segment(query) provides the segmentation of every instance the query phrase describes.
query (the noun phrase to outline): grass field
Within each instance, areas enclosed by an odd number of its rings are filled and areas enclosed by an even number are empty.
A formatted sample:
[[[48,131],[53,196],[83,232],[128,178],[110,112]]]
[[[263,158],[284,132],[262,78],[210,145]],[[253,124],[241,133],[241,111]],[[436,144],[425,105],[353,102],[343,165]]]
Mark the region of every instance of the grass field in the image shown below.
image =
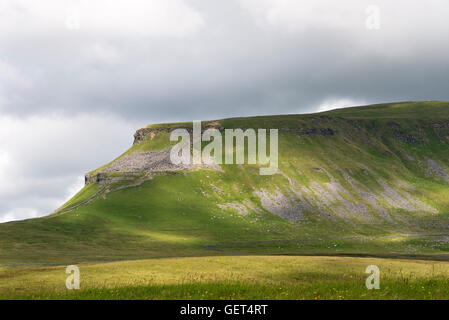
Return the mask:
[[[52,267],[0,268],[0,299],[7,299],[338,299],[449,299],[449,262],[342,257],[268,256],[220,256],[222,257],[170,258],[80,265],[81,290],[67,290],[65,286],[66,277],[65,266]],[[377,265],[380,270],[380,290],[368,290],[365,285],[368,275],[364,272],[369,265]]]

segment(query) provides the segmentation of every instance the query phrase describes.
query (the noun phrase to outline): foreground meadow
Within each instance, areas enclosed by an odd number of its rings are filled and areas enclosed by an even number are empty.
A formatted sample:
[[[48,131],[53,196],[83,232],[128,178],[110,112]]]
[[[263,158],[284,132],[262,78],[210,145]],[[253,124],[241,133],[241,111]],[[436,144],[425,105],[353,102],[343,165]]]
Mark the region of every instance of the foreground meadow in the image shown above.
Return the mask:
[[[339,299],[449,299],[449,262],[343,257],[271,256],[224,256],[220,257],[170,258],[80,265],[81,290],[67,290],[65,285],[66,279],[65,266],[45,267],[8,267],[0,268],[0,299],[7,299]],[[364,272],[369,265],[377,265],[380,270],[380,290],[368,290],[365,285],[368,275]]]

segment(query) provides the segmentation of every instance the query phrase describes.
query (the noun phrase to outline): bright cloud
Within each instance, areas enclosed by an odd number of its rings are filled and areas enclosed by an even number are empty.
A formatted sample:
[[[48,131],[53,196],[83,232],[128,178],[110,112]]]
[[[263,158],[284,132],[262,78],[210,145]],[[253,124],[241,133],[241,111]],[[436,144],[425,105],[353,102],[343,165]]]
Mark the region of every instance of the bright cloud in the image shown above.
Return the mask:
[[[239,0],[242,7],[249,12],[257,24],[263,28],[270,28],[290,34],[299,34],[314,33],[318,35],[328,32],[335,34],[345,34],[350,35],[357,46],[385,54],[395,53],[400,54],[406,54],[412,48],[418,49],[425,43],[433,42],[435,37],[442,39],[449,36],[449,30],[447,20],[449,13],[449,7],[446,0],[430,0],[424,4],[421,0],[379,0],[375,1],[367,0],[318,0],[308,1],[286,0]],[[374,32],[367,30],[367,22],[372,12],[367,9],[371,7],[379,10],[380,28]]]
[[[30,208],[17,208],[13,210],[8,212],[7,212],[2,215],[0,215],[0,223],[3,223],[13,221],[35,218],[39,217],[37,210]]]
[[[355,101],[351,99],[328,99],[321,104],[320,104],[317,110],[315,111],[320,112],[322,112],[331,110],[336,109],[349,107],[360,106],[366,105],[366,102],[360,101]]]
[[[143,124],[123,121],[113,116],[97,115],[82,115],[74,117],[55,116],[36,116],[23,119],[9,116],[0,116],[0,221],[5,221],[35,217],[45,215],[50,213],[79,191],[84,183],[84,173],[98,167],[116,157],[121,151],[125,151],[132,143],[132,132]]]
[[[195,33],[203,27],[204,23],[202,16],[182,0],[116,0],[112,1],[106,0],[48,0],[44,1],[26,0],[3,0],[0,5],[0,33],[4,36],[15,34],[31,34],[45,36],[70,31],[78,31],[82,34],[87,35],[111,34],[121,36],[174,36],[179,37],[188,36]]]

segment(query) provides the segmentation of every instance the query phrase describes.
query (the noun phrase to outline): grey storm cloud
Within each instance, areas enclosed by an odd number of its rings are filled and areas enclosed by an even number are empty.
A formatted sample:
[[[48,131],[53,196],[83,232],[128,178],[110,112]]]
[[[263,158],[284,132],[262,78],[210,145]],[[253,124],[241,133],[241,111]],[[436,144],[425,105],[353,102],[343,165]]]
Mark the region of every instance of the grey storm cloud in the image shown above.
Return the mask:
[[[372,102],[393,100],[440,99],[447,98],[447,85],[444,80],[448,71],[449,59],[447,42],[443,40],[448,32],[449,22],[444,21],[445,13],[449,13],[449,4],[435,0],[422,7],[419,1],[399,1],[393,4],[378,0],[382,27],[378,30],[367,30],[366,25],[368,1],[339,1],[337,5],[327,1],[262,0],[258,1],[230,1],[225,3],[210,1],[169,1],[171,11],[178,5],[185,7],[178,15],[183,15],[184,27],[192,31],[185,33],[172,27],[176,21],[146,26],[127,24],[135,10],[117,20],[107,21],[99,26],[94,23],[83,24],[83,16],[93,19],[103,11],[91,12],[99,8],[80,1],[77,10],[79,17],[79,30],[70,30],[64,23],[65,6],[61,6],[59,23],[41,25],[44,18],[33,19],[34,10],[22,10],[30,15],[29,24],[16,31],[10,29],[1,47],[2,61],[16,70],[19,79],[2,89],[7,101],[2,108],[3,112],[20,115],[59,112],[69,114],[89,112],[112,112],[126,118],[147,118],[153,120],[179,120],[253,114],[311,111],[326,98],[354,98]],[[145,6],[144,1],[127,1],[127,6]],[[138,28],[157,28],[155,32],[143,32]],[[50,18],[58,14],[57,9],[47,11]],[[72,0],[71,5],[75,7],[78,2]]]
[[[446,40],[449,35],[449,3],[444,0],[431,0],[424,3],[417,0],[378,1],[352,0],[333,1],[329,0],[300,1],[294,0],[239,0],[221,1],[199,0],[115,0],[83,0],[61,1],[3,0],[0,7],[0,221],[38,216],[48,213],[82,186],[82,175],[119,154],[131,143],[134,130],[147,123],[269,114],[310,112],[356,104],[411,100],[449,100],[449,44]],[[369,29],[366,22],[373,17],[373,5],[380,28]]]

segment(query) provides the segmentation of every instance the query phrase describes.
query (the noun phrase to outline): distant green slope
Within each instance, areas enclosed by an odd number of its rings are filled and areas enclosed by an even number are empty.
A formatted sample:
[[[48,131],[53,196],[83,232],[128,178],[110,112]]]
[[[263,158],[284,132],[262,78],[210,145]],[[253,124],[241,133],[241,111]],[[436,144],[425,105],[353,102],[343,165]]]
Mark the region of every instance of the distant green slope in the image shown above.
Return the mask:
[[[0,224],[0,264],[23,263],[56,263],[238,253],[254,254],[347,254],[446,254],[449,249],[445,236],[434,237],[430,235],[449,233],[449,102],[412,102],[350,108],[309,115],[286,115],[227,119],[202,123],[207,127],[225,128],[279,128],[279,174],[260,177],[257,165],[222,165],[221,170],[207,168],[193,170],[146,172],[121,170],[145,152],[157,157],[170,147],[169,132],[176,127],[190,127],[191,123],[149,126],[137,132],[135,144],[118,159],[88,174],[89,185],[55,213],[44,218]],[[417,237],[399,237],[408,234],[421,235]]]

